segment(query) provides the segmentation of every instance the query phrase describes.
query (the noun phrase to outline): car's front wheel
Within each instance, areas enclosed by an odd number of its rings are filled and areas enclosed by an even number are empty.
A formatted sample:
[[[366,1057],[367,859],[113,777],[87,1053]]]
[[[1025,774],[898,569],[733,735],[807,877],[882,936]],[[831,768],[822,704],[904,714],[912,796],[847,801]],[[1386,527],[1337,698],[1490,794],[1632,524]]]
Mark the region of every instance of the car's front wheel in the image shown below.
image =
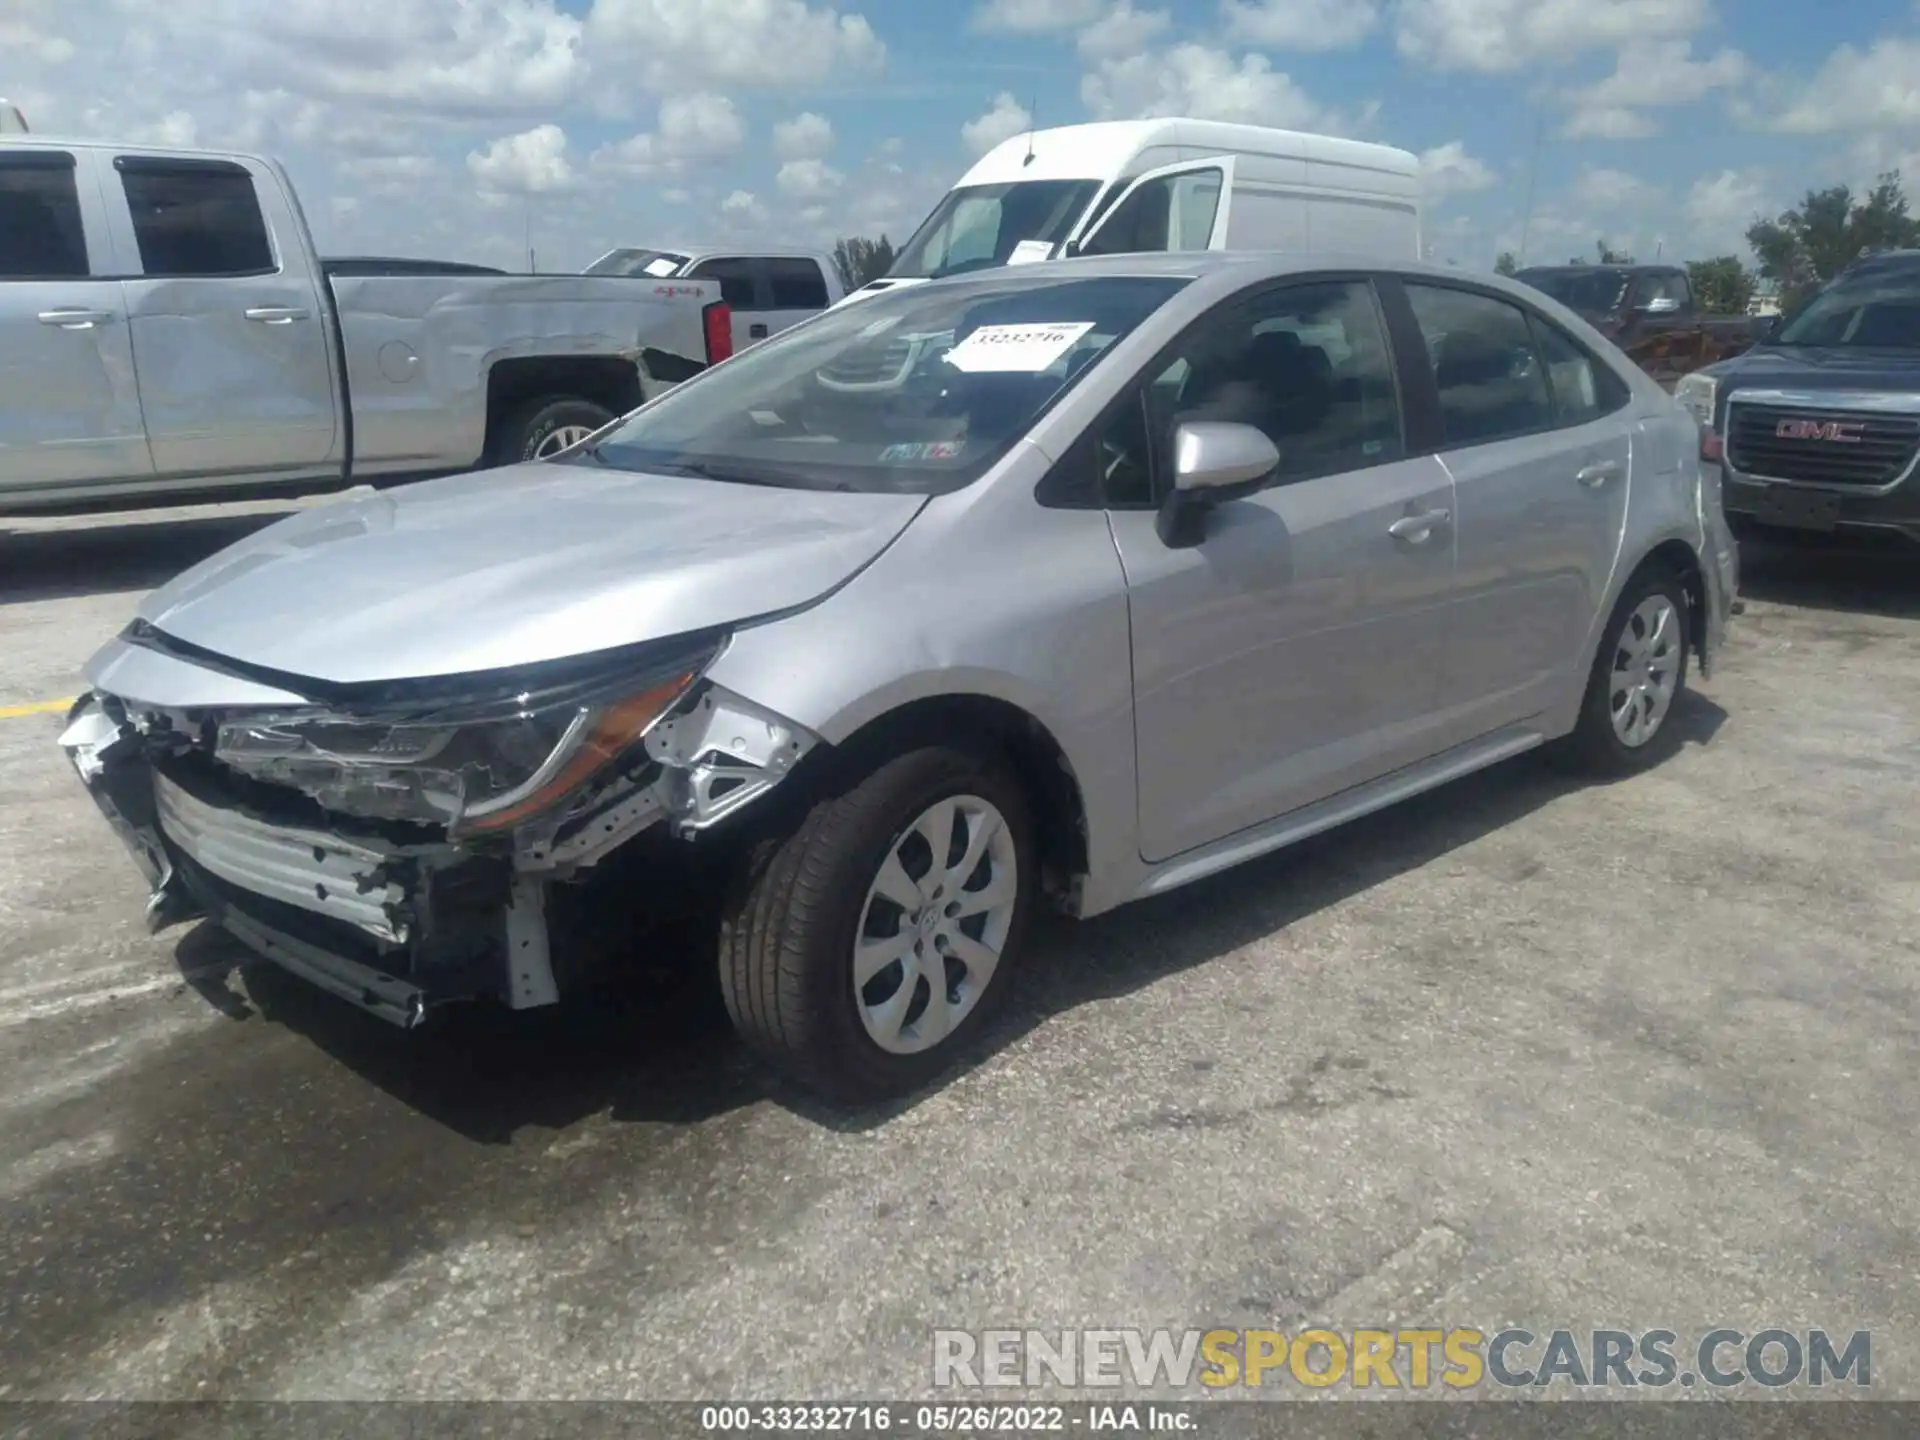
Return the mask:
[[[818,800],[794,829],[754,846],[721,924],[720,977],[730,1017],[749,1047],[812,1087],[844,1100],[871,1100],[901,1096],[932,1080],[986,1022],[1003,996],[1018,955],[1036,885],[1032,828],[1025,797],[1006,764],[989,755],[934,745],[891,758],[851,786]]]

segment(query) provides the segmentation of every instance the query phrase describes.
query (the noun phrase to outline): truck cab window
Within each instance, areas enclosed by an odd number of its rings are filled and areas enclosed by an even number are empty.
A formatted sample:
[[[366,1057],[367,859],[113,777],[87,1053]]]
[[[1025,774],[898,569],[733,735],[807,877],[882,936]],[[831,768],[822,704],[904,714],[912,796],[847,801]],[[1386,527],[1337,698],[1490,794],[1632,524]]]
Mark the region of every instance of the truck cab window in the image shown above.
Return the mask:
[[[72,155],[49,152],[24,152],[20,155],[0,157],[0,280],[83,278],[90,274]]]
[[[121,156],[115,163],[121,173],[144,273],[147,277],[215,277],[271,273],[277,266],[251,175],[241,166],[225,162],[184,162]]]
[[[688,278],[717,280],[720,286],[722,299],[735,310],[751,310],[761,308],[757,299],[753,262],[743,258],[717,258],[702,262],[693,268]]]
[[[817,262],[803,258],[774,258],[766,263],[771,292],[771,308],[778,310],[797,309],[823,310],[829,305],[829,297],[826,282]]]

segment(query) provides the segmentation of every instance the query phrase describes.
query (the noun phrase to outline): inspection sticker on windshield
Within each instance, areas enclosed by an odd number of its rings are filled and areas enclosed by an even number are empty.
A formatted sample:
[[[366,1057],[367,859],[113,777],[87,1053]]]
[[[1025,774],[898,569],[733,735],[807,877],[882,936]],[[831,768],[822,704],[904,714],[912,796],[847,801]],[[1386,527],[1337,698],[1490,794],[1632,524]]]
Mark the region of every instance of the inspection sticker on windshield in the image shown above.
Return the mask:
[[[904,443],[887,446],[881,453],[879,459],[882,463],[915,460],[950,460],[958,457],[964,447],[961,441],[940,441],[938,442]]]
[[[947,363],[964,372],[1014,372],[1037,373],[1048,368],[1094,327],[1094,322],[989,325],[981,327],[945,354]]]
[[[1054,248],[1052,243],[1044,240],[1034,240],[1030,239],[1021,241],[1015,246],[1006,263],[1013,266],[1046,261],[1051,257]]]

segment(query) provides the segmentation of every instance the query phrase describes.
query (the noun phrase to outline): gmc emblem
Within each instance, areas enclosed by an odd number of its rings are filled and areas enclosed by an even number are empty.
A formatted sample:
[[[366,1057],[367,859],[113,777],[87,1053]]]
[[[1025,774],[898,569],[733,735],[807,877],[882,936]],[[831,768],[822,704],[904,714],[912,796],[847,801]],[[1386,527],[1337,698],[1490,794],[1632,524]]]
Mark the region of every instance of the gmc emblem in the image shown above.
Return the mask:
[[[1787,418],[1779,421],[1776,428],[1776,437],[1800,440],[1816,440],[1834,443],[1857,444],[1863,441],[1864,422],[1822,421],[1804,418]]]

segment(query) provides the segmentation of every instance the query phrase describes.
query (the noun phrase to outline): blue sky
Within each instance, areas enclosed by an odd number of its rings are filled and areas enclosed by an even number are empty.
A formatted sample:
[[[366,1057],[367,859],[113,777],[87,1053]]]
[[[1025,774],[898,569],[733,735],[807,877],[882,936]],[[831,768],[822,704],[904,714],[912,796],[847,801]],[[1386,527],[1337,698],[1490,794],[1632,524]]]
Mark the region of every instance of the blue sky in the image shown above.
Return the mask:
[[[1744,227],[1816,185],[1866,182],[1878,169],[1902,164],[1920,190],[1920,9],[1910,0],[1083,0],[852,0],[166,0],[4,0],[0,5],[0,86],[41,130],[267,149],[290,164],[324,248],[518,262],[530,227],[543,268],[578,266],[612,245],[743,239],[829,243],[835,234],[888,232],[899,241],[983,146],[1024,126],[1153,113],[1206,115],[1379,139],[1420,153],[1429,163],[1429,241],[1435,256],[1478,268],[1526,240],[1530,259],[1563,260],[1603,235],[1647,258],[1741,252]]]

